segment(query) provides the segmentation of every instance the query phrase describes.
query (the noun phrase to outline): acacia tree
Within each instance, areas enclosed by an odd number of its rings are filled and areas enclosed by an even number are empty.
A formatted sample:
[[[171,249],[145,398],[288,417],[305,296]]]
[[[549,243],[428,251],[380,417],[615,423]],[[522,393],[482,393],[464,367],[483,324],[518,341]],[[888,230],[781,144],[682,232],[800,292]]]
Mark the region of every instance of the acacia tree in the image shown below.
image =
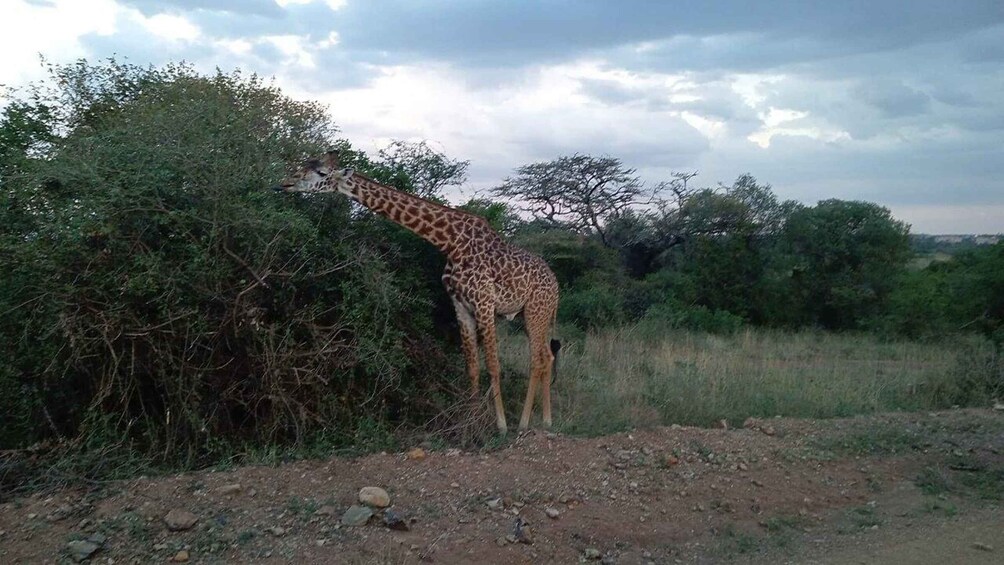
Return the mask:
[[[619,159],[607,156],[601,157],[579,154],[560,157],[551,161],[528,164],[517,168],[514,175],[506,178],[502,184],[491,191],[494,196],[514,201],[519,209],[555,225],[559,225],[583,233],[595,233],[606,247],[613,247],[608,231],[608,221],[638,206],[652,203],[659,188],[647,194],[641,181],[635,174],[635,169],[626,167]]]
[[[396,140],[378,152],[377,165],[385,170],[386,180],[393,186],[416,194],[424,198],[440,198],[442,189],[448,186],[459,186],[467,180],[466,172],[470,161],[453,159],[429,146],[425,140],[417,143]]]

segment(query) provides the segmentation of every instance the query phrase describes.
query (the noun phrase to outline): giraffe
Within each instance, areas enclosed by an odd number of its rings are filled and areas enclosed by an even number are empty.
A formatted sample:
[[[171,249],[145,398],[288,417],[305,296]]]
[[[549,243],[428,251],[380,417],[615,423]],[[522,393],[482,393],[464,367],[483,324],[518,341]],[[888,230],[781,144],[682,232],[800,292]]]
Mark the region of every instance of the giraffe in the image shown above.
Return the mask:
[[[507,427],[500,387],[500,368],[495,325],[497,315],[511,320],[522,311],[530,348],[530,370],[528,387],[519,424],[520,432],[528,428],[538,386],[540,390],[544,428],[552,426],[550,388],[553,366],[561,343],[549,338],[554,326],[558,303],[558,284],[554,274],[543,259],[503,240],[484,218],[429,201],[384,185],[348,168],[340,168],[337,152],[328,152],[319,159],[309,160],[274,189],[278,191],[293,193],[340,193],[411,231],[436,246],[448,258],[442,281],[452,301],[459,324],[463,351],[474,397],[478,394],[480,373],[478,343],[479,337],[485,357],[498,430],[504,436]]]

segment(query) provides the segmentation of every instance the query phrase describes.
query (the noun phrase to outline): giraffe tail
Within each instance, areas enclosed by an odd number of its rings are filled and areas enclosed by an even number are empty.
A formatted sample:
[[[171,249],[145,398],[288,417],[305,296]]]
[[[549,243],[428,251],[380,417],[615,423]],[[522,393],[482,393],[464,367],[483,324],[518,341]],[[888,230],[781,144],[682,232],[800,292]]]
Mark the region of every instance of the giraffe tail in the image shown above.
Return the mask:
[[[561,346],[561,342],[556,339],[550,339],[550,349],[552,353],[553,357],[552,376],[552,384],[556,380],[558,373],[558,354],[560,350]]]

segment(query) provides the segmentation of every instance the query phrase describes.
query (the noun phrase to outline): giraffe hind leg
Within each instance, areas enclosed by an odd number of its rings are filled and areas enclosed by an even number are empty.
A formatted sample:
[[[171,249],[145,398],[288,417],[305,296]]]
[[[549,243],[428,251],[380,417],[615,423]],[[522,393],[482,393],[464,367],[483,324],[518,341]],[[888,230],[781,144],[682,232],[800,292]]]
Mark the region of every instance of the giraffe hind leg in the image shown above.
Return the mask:
[[[530,350],[530,370],[527,394],[520,423],[520,429],[526,429],[529,425],[537,389],[539,387],[541,391],[541,400],[544,426],[549,428],[551,424],[550,391],[551,372],[554,358],[549,340],[550,322],[552,315],[548,308],[543,308],[538,304],[532,302],[527,304],[524,315]]]

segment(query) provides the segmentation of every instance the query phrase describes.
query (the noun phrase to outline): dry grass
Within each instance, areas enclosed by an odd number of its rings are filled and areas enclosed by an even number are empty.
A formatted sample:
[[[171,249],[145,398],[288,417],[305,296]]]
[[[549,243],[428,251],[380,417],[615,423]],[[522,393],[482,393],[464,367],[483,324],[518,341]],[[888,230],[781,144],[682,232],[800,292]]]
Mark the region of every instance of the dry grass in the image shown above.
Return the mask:
[[[973,379],[972,356],[991,355],[990,346],[971,339],[936,345],[910,342],[885,342],[870,336],[807,332],[791,333],[750,329],[728,337],[680,331],[662,332],[643,325],[604,331],[567,340],[561,352],[560,373],[553,390],[558,427],[570,433],[599,434],[634,427],[675,423],[705,426],[725,418],[735,426],[750,416],[766,417],[783,416],[821,418],[886,411],[932,409],[957,403],[958,389]],[[502,337],[500,351],[509,379],[504,387],[510,400],[524,391],[527,357],[525,336],[512,331]],[[970,402],[983,401],[979,395],[969,395]]]

